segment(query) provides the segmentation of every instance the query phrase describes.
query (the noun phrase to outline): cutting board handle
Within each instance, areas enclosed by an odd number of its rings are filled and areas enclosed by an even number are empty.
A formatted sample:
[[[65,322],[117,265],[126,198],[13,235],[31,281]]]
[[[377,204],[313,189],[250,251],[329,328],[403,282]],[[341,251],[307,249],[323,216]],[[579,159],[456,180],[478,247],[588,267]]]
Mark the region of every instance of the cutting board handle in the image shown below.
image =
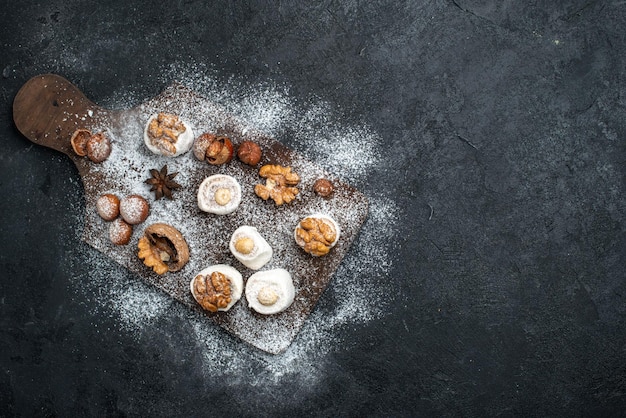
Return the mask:
[[[70,138],[75,130],[81,128],[90,129],[98,116],[104,113],[102,109],[86,98],[84,94],[75,86],[63,77],[53,74],[44,74],[32,78],[26,82],[18,92],[13,102],[13,116],[17,129],[32,142],[63,152],[73,158],[76,157],[71,147]]]

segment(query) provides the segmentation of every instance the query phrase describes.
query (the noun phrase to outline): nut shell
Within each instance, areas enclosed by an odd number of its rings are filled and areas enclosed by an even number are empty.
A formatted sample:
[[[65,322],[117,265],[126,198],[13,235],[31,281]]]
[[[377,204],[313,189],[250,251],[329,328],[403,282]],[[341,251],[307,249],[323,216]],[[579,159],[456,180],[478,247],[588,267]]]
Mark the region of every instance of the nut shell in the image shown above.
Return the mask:
[[[201,161],[205,161],[212,165],[219,165],[227,163],[231,161],[233,156],[234,150],[231,140],[225,136],[220,136],[209,133],[204,133],[195,140],[193,146],[193,153],[196,158]]]
[[[72,135],[70,140],[72,147],[74,151],[77,155],[82,157],[87,155],[87,151],[86,146],[88,141],[92,135],[91,131],[84,129],[77,129]]]
[[[175,228],[170,225],[162,223],[155,223],[146,228],[143,236],[138,244],[139,250],[138,256],[143,260],[145,265],[152,267],[157,274],[163,274],[166,272],[175,272],[180,270],[186,265],[189,260],[189,248],[182,234]]]

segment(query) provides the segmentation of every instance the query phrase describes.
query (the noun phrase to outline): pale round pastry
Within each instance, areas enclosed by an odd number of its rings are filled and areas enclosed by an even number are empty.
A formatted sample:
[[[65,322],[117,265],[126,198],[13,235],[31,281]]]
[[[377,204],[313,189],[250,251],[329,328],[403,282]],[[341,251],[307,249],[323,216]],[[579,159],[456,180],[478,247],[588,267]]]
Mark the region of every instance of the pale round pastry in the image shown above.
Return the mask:
[[[212,309],[207,309],[207,303],[211,303],[211,301],[203,299],[203,295],[198,294],[196,287],[196,281],[201,279],[202,277],[209,276],[214,272],[218,272],[226,276],[230,284],[230,301],[225,307],[216,307],[215,311],[228,311],[241,297],[244,288],[243,279],[241,273],[231,266],[224,264],[218,264],[207,267],[194,276],[190,283],[190,291],[196,301],[206,310],[213,311]]]
[[[197,198],[198,202],[198,207],[203,211],[219,215],[224,215],[232,213],[237,209],[241,201],[242,197],[241,187],[235,178],[231,176],[221,174],[217,174],[208,177],[202,182],[198,190]]]
[[[290,273],[286,270],[282,268],[257,272],[250,276],[247,281],[245,291],[246,299],[250,308],[261,314],[268,315],[279,313],[287,309],[293,303],[295,295],[295,290]]]
[[[175,157],[185,153],[191,149],[194,141],[194,134],[191,126],[176,115],[163,113],[159,113],[151,116],[145,126],[143,135],[145,144],[149,150],[156,154]],[[151,129],[151,125],[156,123],[159,127],[158,135],[153,135],[154,130]]]
[[[338,223],[331,217],[327,215],[318,213],[304,218],[300,221],[294,230],[294,238],[297,244],[306,252],[314,256],[322,256],[328,253],[336,244],[339,239],[341,232]]]
[[[273,250],[266,240],[261,235],[255,227],[244,225],[235,230],[230,239],[229,248],[232,254],[243,264],[250,269],[257,270],[263,267],[271,258],[273,254]]]

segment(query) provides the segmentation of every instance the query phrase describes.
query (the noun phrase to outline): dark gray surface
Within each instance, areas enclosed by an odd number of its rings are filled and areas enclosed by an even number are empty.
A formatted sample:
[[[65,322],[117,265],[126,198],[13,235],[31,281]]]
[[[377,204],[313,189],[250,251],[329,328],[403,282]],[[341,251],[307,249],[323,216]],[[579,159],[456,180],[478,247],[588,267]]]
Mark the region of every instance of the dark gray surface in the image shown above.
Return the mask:
[[[96,3],[55,1],[3,2],[0,29],[1,194],[0,415],[205,415],[308,414],[312,415],[533,416],[621,416],[626,405],[626,334],[625,323],[626,199],[624,195],[626,115],[626,2],[572,0],[559,2],[445,0],[416,2],[329,2],[298,6],[284,2],[169,2],[117,1]],[[273,396],[256,396],[260,389],[206,379],[195,367],[199,357],[178,316],[138,340],[116,328],[110,316],[94,314],[84,297],[72,291],[69,281],[94,266],[94,260],[68,256],[80,242],[66,231],[82,227],[72,212],[85,206],[77,172],[68,158],[31,145],[12,125],[11,103],[23,82],[40,73],[55,72],[71,80],[94,102],[104,104],[129,90],[138,101],[158,94],[168,82],[155,73],[172,61],[206,63],[217,78],[241,77],[249,81],[284,83],[296,99],[318,96],[345,112],[345,120],[365,121],[384,138],[379,167],[359,187],[367,194],[382,193],[403,208],[400,223],[406,225],[394,239],[401,243],[388,280],[394,281],[394,303],[382,318],[341,330],[344,343],[325,357],[327,371],[315,391],[305,391],[288,379],[277,383]],[[163,341],[177,343],[183,355],[162,348]],[[320,310],[333,304],[331,293],[323,295]]]

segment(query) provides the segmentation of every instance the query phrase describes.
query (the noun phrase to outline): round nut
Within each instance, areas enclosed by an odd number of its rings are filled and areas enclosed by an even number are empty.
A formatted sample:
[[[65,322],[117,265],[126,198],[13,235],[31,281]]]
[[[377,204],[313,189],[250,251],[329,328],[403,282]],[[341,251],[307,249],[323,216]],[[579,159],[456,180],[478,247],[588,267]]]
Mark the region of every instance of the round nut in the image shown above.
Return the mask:
[[[235,242],[234,246],[236,250],[237,251],[242,254],[249,254],[253,251],[254,247],[254,241],[252,238],[248,237],[241,237]]]
[[[214,196],[215,201],[218,205],[223,206],[228,204],[232,199],[231,193],[229,189],[225,188],[220,188],[215,191]]]
[[[141,223],[146,219],[149,213],[149,205],[146,199],[139,195],[131,195],[124,198],[120,201],[120,214],[126,222],[132,225]]]
[[[96,163],[100,163],[104,161],[108,158],[111,153],[112,149],[110,139],[101,132],[95,134],[90,137],[86,144],[86,152],[87,156],[92,162]]]
[[[121,218],[117,218],[110,224],[109,229],[109,237],[112,243],[116,245],[123,245],[128,244],[132,235],[133,227],[122,219]]]
[[[333,184],[329,180],[324,178],[319,178],[321,179],[316,180],[313,186],[315,192],[320,196],[324,197],[328,197],[333,194],[334,188]]]
[[[112,221],[118,217],[119,213],[120,199],[116,195],[112,194],[103,194],[97,199],[96,204],[96,208],[97,212],[102,219],[106,221]]]
[[[241,143],[238,150],[237,155],[240,160],[244,163],[253,166],[257,165],[260,161],[262,156],[262,151],[259,145],[252,141],[246,140]]]
[[[208,133],[204,133],[197,138],[194,143],[192,149],[193,154],[198,160],[203,161],[205,160],[208,147],[215,139],[215,135]]]
[[[270,306],[276,303],[278,299],[278,295],[272,288],[268,287],[264,287],[258,292],[257,299],[262,305],[266,306]]]

